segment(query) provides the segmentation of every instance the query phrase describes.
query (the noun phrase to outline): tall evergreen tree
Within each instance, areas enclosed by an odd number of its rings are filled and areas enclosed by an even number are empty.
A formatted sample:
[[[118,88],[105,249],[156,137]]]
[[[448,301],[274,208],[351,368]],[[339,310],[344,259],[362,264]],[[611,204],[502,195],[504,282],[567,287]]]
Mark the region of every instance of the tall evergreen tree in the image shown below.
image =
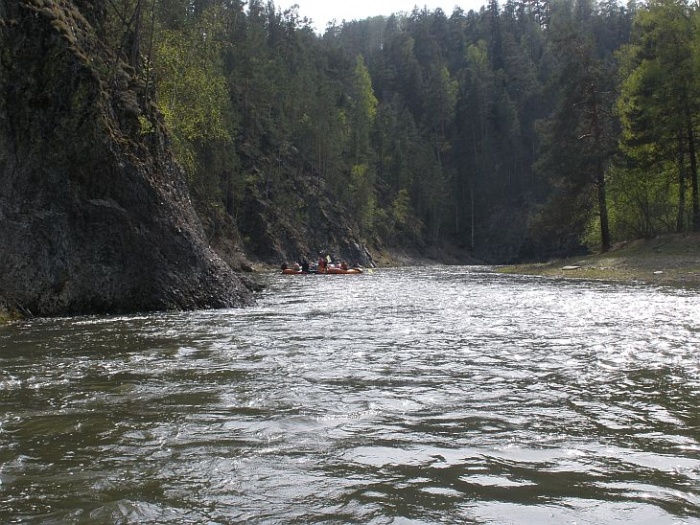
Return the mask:
[[[602,66],[595,56],[595,50],[590,33],[585,32],[586,24],[580,24],[579,16],[589,16],[586,9],[554,14],[550,28],[550,37],[559,59],[558,83],[560,98],[553,115],[542,123],[543,136],[542,153],[538,164],[539,172],[556,188],[544,210],[546,221],[538,225],[547,231],[555,227],[556,232],[549,231],[546,236],[552,239],[560,238],[566,250],[582,241],[589,223],[591,212],[597,207],[601,250],[608,251],[611,243],[609,228],[606,183],[606,172],[613,152],[614,138],[612,134],[612,95],[606,91]],[[589,192],[593,187],[597,191],[594,199]]]
[[[693,230],[700,231],[700,205],[698,193],[698,177],[696,116],[700,110],[699,82],[693,60],[694,19],[686,0],[652,0],[645,9],[640,10],[637,16],[633,43],[624,49],[625,69],[621,95],[618,105],[624,129],[622,147],[626,154],[638,164],[660,168],[673,177],[678,192],[676,229],[680,231],[684,230],[685,205],[688,182],[685,175],[689,170],[692,195],[691,221]]]
[[[373,90],[371,77],[365,63],[362,55],[358,55],[354,72],[353,83],[353,102],[350,123],[351,129],[350,152],[351,169],[350,178],[350,185],[351,201],[359,223],[365,232],[371,230],[373,223],[376,200],[374,187],[375,183],[374,168],[372,161],[373,154],[371,143],[378,102]]]

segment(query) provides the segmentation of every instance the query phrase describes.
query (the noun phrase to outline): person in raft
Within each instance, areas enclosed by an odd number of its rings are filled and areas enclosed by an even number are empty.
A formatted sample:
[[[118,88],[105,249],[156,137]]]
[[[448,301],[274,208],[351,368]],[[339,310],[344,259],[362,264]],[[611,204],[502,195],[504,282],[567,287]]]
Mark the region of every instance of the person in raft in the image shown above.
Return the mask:
[[[324,273],[326,272],[327,268],[327,260],[321,255],[318,262],[318,271]]]

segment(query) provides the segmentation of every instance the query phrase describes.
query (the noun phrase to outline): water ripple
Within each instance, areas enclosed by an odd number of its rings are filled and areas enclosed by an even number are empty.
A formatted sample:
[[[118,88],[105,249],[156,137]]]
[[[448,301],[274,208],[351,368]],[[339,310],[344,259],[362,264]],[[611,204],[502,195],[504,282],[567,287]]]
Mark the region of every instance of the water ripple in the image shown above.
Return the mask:
[[[518,523],[700,523],[700,314],[696,292],[601,283],[580,283],[502,276],[464,266],[375,271],[372,275],[295,278],[272,276],[258,306],[241,310],[32,321],[0,328],[0,521],[31,523]]]

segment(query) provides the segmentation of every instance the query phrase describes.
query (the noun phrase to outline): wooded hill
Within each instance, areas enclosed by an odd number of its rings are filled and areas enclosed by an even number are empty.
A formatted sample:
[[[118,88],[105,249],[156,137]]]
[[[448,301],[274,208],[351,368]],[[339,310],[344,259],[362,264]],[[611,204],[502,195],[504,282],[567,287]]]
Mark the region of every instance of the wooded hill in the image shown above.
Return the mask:
[[[700,111],[700,12],[685,0],[660,0],[622,5],[615,1],[561,0],[492,1],[478,12],[422,10],[330,26],[320,36],[296,8],[282,12],[271,2],[228,0],[116,0],[108,2],[82,2],[82,8],[99,10],[97,34],[130,65],[165,118],[178,159],[186,171],[191,192],[211,238],[226,237],[239,243],[249,256],[270,262],[336,249],[341,257],[361,257],[360,243],[372,249],[423,249],[439,243],[458,246],[489,262],[542,259],[610,245],[611,241],[700,229],[696,142]],[[143,115],[139,134],[149,134],[152,121]]]

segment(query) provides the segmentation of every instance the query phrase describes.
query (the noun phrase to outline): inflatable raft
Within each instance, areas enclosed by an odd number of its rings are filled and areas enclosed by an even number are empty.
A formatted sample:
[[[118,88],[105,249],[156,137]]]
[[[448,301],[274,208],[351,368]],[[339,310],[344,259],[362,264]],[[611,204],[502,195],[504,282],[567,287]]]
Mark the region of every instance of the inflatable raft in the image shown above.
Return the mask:
[[[363,273],[362,269],[358,268],[351,268],[345,269],[337,267],[330,267],[323,270],[314,270],[306,271],[291,269],[286,269],[282,270],[282,274],[287,275],[344,275],[361,274]]]
[[[335,274],[360,274],[364,272],[359,268],[349,268],[345,269],[337,267],[329,267],[323,272],[318,273]]]

